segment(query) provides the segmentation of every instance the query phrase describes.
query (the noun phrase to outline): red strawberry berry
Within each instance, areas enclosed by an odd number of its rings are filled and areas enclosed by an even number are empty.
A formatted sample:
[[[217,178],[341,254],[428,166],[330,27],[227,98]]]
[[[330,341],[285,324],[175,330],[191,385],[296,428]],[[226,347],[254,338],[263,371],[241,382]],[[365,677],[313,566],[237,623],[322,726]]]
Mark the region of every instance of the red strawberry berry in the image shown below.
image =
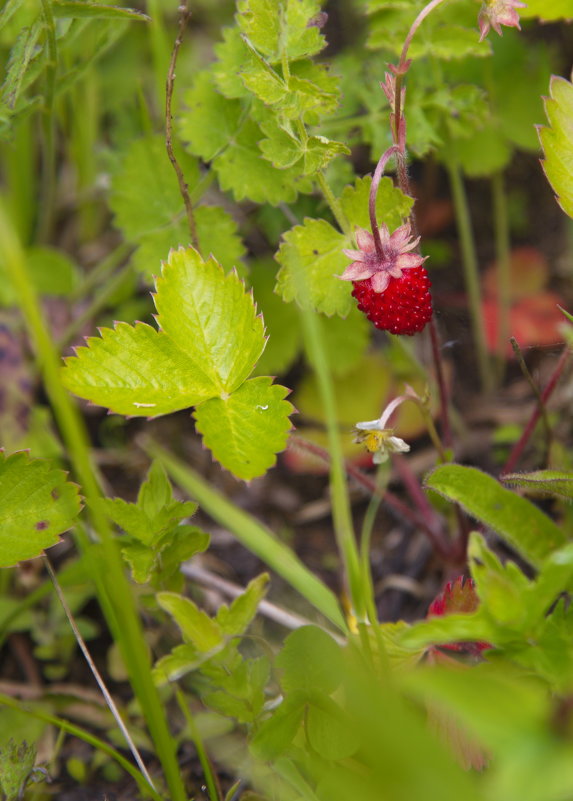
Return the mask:
[[[426,269],[421,266],[406,269],[399,278],[390,278],[387,288],[382,292],[374,292],[371,278],[360,281],[354,281],[352,293],[358,303],[358,307],[376,327],[394,334],[411,336],[422,330],[432,317],[432,307],[429,289],[431,285]]]
[[[406,222],[391,234],[385,224],[373,230],[376,235],[359,228],[356,232],[356,240],[359,250],[344,250],[344,254],[351,258],[352,262],[340,277],[353,283],[353,296],[357,299],[359,307],[377,328],[389,331],[394,334],[412,335],[422,330],[432,317],[432,305],[429,291],[430,283],[427,272],[423,266],[424,258],[413,251],[418,247],[419,237],[412,240],[410,224]]]

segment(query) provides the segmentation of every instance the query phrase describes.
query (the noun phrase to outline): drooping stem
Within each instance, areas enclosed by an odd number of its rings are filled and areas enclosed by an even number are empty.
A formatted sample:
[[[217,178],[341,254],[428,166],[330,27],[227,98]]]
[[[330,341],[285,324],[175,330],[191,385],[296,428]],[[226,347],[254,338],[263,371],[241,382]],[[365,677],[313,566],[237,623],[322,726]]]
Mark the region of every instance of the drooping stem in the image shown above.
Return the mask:
[[[527,425],[518,441],[514,446],[501,472],[501,475],[513,472],[521,456],[524,449],[529,441],[547,403],[552,394],[559,379],[564,369],[571,352],[568,344],[563,350],[554,371],[541,395],[540,400],[536,406]]]
[[[381,258],[383,257],[383,249],[376,214],[376,198],[381,179],[383,175],[386,164],[393,155],[399,152],[399,145],[393,145],[384,153],[378,162],[372,180],[369,197],[369,215],[373,238],[377,255]]]
[[[447,162],[454,203],[457,224],[461,247],[462,264],[467,292],[472,327],[476,347],[480,382],[483,389],[490,391],[492,387],[492,373],[489,366],[483,315],[482,311],[480,283],[477,256],[468,203],[460,168],[455,159],[451,156]]]
[[[172,140],[172,100],[174,88],[176,64],[185,29],[191,15],[186,1],[179,6],[179,29],[172,51],[166,83],[165,122],[165,139],[167,154],[176,174],[181,195],[184,201],[193,248],[200,252],[199,242],[195,217],[187,183],[180,165],[175,155]]]

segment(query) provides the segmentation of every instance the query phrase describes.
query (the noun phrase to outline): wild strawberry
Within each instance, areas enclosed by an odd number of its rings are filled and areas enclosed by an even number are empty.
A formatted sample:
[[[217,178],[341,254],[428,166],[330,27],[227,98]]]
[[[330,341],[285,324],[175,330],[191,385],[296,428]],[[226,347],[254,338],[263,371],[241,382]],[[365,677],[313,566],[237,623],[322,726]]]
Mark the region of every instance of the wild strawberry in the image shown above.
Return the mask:
[[[409,268],[400,278],[391,278],[387,287],[381,294],[373,291],[371,279],[353,282],[352,294],[356,299],[359,307],[377,328],[401,335],[413,335],[423,329],[432,317],[432,308],[429,288],[431,284],[425,267]]]
[[[410,224],[406,223],[390,234],[386,224],[375,230],[376,236],[363,229],[357,229],[356,238],[359,250],[344,250],[345,255],[353,260],[340,278],[353,282],[353,295],[358,302],[358,306],[378,328],[396,334],[412,335],[422,330],[432,316],[431,298],[429,292],[430,282],[423,264],[425,259],[418,254],[409,252],[418,247],[419,237],[412,240],[410,234]]]

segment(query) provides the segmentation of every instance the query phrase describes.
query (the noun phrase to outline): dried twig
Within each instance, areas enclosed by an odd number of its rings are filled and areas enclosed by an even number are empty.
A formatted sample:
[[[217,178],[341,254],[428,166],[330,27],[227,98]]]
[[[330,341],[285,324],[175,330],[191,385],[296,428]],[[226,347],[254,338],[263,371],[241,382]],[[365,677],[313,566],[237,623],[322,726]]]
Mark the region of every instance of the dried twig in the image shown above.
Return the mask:
[[[196,222],[188,187],[181,167],[174,153],[172,137],[172,101],[175,78],[175,72],[178,55],[182,42],[185,29],[191,14],[186,0],[179,7],[179,28],[172,52],[166,83],[165,137],[166,147],[168,156],[177,176],[180,192],[184,201],[193,248],[200,251]]]

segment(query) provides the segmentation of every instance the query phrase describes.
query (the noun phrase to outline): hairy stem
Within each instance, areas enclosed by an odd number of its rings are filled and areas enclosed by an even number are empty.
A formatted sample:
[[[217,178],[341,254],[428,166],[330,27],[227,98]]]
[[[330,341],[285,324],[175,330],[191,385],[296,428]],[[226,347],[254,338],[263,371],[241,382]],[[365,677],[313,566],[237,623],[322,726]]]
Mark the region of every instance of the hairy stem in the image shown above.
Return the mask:
[[[172,51],[166,83],[165,120],[165,138],[167,154],[176,174],[181,195],[183,199],[186,211],[192,244],[195,249],[200,252],[199,242],[195,217],[187,183],[180,165],[175,155],[172,139],[172,102],[175,79],[175,72],[178,56],[186,26],[192,13],[185,0],[179,7],[179,29]]]
[[[378,162],[372,180],[369,196],[369,214],[372,233],[374,240],[375,247],[378,257],[383,258],[383,249],[376,214],[376,199],[380,182],[384,172],[385,167],[388,161],[393,155],[398,153],[400,149],[398,145],[393,145],[384,153]]]
[[[563,350],[554,371],[549,380],[529,421],[520,438],[513,448],[501,472],[501,475],[513,472],[523,452],[531,437],[547,403],[552,394],[569,358],[571,352],[568,344]]]

